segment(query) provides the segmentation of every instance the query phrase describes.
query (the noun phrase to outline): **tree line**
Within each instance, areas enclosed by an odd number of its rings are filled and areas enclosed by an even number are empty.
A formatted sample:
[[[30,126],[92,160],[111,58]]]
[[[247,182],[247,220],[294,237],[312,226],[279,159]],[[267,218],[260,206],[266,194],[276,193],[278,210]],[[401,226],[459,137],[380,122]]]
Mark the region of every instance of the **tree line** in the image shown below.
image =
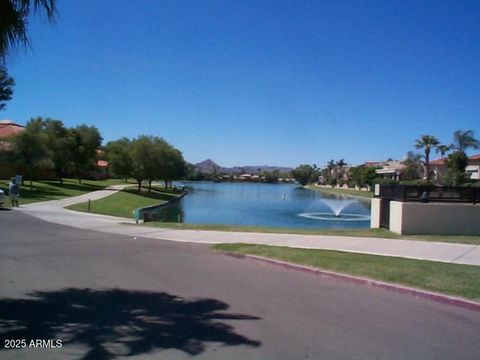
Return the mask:
[[[454,131],[452,144],[442,144],[438,138],[432,135],[421,135],[415,142],[415,148],[423,150],[423,154],[409,151],[402,162],[403,167],[400,172],[401,183],[431,183],[433,175],[430,164],[431,151],[435,151],[444,159],[447,167],[447,173],[443,180],[446,185],[458,186],[470,183],[471,181],[466,171],[468,160],[466,150],[480,148],[480,142],[475,138],[473,130],[461,131],[463,130]],[[315,165],[303,164],[292,171],[293,177],[302,185],[320,182],[324,184],[333,186],[346,184],[350,187],[356,186],[361,187],[370,186],[376,183],[396,183],[396,180],[382,179],[376,172],[379,167],[364,165],[346,168],[347,163],[342,159],[336,161],[332,159],[323,168],[319,168]],[[387,162],[393,160],[388,158]]]
[[[96,127],[83,124],[73,127],[67,128],[61,120],[37,117],[29,121],[22,132],[8,139],[8,151],[2,151],[2,157],[6,157],[7,163],[13,164],[17,169],[24,169],[30,182],[35,178],[38,171],[47,169],[53,171],[58,181],[62,184],[65,177],[74,177],[80,182],[91,175],[96,169],[98,159],[108,160],[111,172],[118,177],[133,178],[137,181],[140,191],[142,182],[148,181],[150,192],[152,181],[157,180],[165,180],[165,186],[171,186],[172,181],[183,177],[186,172],[186,164],[180,151],[160,137],[143,135],[133,139],[124,138],[110,142],[102,148],[102,136]]]

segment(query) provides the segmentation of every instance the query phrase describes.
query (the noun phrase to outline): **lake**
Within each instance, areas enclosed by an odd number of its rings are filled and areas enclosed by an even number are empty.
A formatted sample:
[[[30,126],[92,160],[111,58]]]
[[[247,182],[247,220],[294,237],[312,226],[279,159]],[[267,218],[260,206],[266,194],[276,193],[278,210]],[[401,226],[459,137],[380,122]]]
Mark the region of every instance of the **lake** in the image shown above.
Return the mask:
[[[333,228],[368,228],[370,216],[370,201],[343,197],[305,189],[293,184],[222,183],[204,182],[181,182],[176,184],[184,187],[190,191],[183,199],[158,209],[157,214],[159,221],[180,221],[190,224],[212,224],[312,229]],[[345,206],[338,217],[334,216],[334,212],[330,207],[337,208]]]

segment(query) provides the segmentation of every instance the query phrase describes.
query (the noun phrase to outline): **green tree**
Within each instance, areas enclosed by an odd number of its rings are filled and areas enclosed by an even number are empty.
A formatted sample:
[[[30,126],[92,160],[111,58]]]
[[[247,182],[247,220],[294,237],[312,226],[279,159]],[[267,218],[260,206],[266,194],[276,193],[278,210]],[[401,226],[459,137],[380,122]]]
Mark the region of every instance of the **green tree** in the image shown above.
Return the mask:
[[[422,170],[421,157],[423,157],[419,154],[416,154],[411,151],[407,153],[405,160],[401,163],[405,166],[404,167],[401,172],[401,176],[402,180],[416,180],[420,178]]]
[[[45,120],[38,118],[41,121],[43,121],[43,126],[47,141],[46,145],[51,155],[51,159],[53,163],[55,174],[60,183],[63,184],[63,178],[67,175],[72,163],[72,157],[71,150],[73,147],[73,139],[71,136],[71,131],[65,127],[62,121],[49,118]]]
[[[97,151],[101,145],[102,138],[97,128],[93,126],[80,125],[70,130],[71,139],[68,143],[69,151],[71,155],[73,173],[81,184],[82,179],[86,177],[89,173],[95,169],[97,158]]]
[[[376,172],[376,168],[369,166],[362,165],[350,168],[349,173],[350,182],[357,186],[362,187],[368,185],[372,185],[377,175]]]
[[[29,121],[22,132],[11,138],[13,160],[18,166],[26,168],[29,181],[30,181],[30,190],[33,190],[32,180],[35,176],[35,171],[39,168],[52,166],[52,164],[49,151],[47,147],[47,138],[43,128],[44,124],[42,118],[37,118]]]
[[[441,158],[444,158],[445,154],[452,149],[452,146],[450,145],[440,144],[436,146],[436,152],[440,154]]]
[[[273,170],[272,172],[264,171],[262,175],[264,178],[266,183],[270,183],[274,184],[279,182],[280,173],[279,170]],[[315,169],[315,166],[312,168]]]
[[[415,147],[418,149],[424,149],[425,159],[425,179],[428,181],[430,178],[430,154],[431,150],[435,148],[440,144],[438,139],[434,136],[423,134],[425,135],[421,135],[420,139],[416,139]]]
[[[157,137],[153,139],[158,155],[156,173],[156,179],[160,179],[164,181],[166,189],[168,186],[172,187],[172,181],[184,177],[186,174],[186,164],[181,152],[163,139]]]
[[[13,88],[15,84],[15,83],[14,79],[10,77],[5,66],[0,66],[0,110],[5,110],[6,106],[5,102],[11,100],[13,93]]]
[[[468,148],[476,149],[480,147],[480,143],[474,136],[473,130],[463,131],[459,130],[454,133],[454,142],[451,146],[454,152],[448,156],[447,164],[448,170],[446,178],[446,183],[454,186],[458,186],[463,184],[469,180],[469,178],[465,171],[468,163],[468,158],[465,152]]]
[[[28,18],[32,11],[36,13],[40,11],[45,13],[49,21],[54,21],[56,10],[56,0],[0,0],[0,60],[5,61],[7,55],[17,46],[30,46],[27,31]]]
[[[132,176],[134,168],[133,161],[131,153],[132,143],[128,138],[124,137],[118,140],[109,142],[106,147],[106,153],[109,164],[114,174],[125,179],[125,182],[127,182],[128,177]]]
[[[150,180],[149,187],[149,192],[151,187],[151,180],[155,178],[157,162],[159,154],[155,148],[153,136],[142,135],[132,141],[131,154],[133,162],[133,175],[138,184],[138,191],[141,191],[142,182],[145,180]]]
[[[448,169],[445,179],[446,184],[453,186],[458,186],[463,184],[468,181],[468,176],[465,170],[468,163],[468,158],[465,153],[466,152],[460,151],[456,151],[448,156],[447,165]]]
[[[470,148],[474,149],[478,149],[480,146],[480,142],[474,137],[474,133],[473,130],[470,130],[464,131],[459,130],[454,132],[454,142],[452,146],[455,151],[457,151],[464,152]]]
[[[300,165],[292,171],[292,175],[302,186],[306,185],[315,179],[314,178],[315,173],[314,168],[310,165]]]

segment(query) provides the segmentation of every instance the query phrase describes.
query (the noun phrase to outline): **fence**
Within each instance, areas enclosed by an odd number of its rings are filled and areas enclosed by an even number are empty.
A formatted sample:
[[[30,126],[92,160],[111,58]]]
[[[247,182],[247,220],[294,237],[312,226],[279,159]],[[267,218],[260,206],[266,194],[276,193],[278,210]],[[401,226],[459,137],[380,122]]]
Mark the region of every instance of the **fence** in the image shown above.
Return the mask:
[[[480,187],[461,187],[439,186],[428,186],[406,185],[380,185],[379,190],[375,192],[375,197],[387,200],[391,200],[403,202],[442,202],[471,203],[475,204],[480,201]]]

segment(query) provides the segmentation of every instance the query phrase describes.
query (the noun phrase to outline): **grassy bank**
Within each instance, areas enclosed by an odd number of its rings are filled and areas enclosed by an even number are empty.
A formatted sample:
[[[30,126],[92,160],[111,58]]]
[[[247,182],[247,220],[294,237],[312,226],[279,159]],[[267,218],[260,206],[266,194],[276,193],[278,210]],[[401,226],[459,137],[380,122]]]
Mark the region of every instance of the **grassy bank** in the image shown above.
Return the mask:
[[[440,242],[470,244],[480,245],[480,236],[448,235],[399,235],[382,228],[383,229],[303,229],[281,228],[264,227],[242,226],[229,225],[197,224],[173,223],[165,222],[151,222],[142,224],[146,226],[179,229],[206,230],[232,232],[232,231],[239,232],[271,233],[286,234],[314,235],[335,236],[367,237],[406,240],[414,240]]]
[[[473,300],[480,301],[480,267],[474,266],[454,264],[371,255],[355,254],[335,251],[300,249],[270,246],[241,244],[220,244],[212,247],[218,251],[225,251],[237,253],[257,255],[337,272],[369,278],[382,281],[410,286],[431,291],[458,296]]]
[[[181,193],[164,190],[155,186],[150,193],[146,190],[142,189],[140,193],[135,186],[123,190],[110,196],[97,200],[91,202],[91,212],[94,213],[129,218],[133,217],[132,213],[134,209],[142,207],[165,204],[169,201],[178,198],[181,194]],[[68,209],[85,212],[88,212],[88,202],[76,204],[68,207]]]
[[[20,205],[25,204],[42,201],[55,200],[75,196],[102,189],[111,185],[124,184],[123,180],[114,179],[102,180],[83,180],[80,185],[76,179],[64,179],[63,184],[61,184],[57,181],[33,181],[33,190],[30,190],[29,182],[26,182],[25,185],[20,187]],[[4,190],[7,194],[10,180],[0,180],[0,189]],[[10,200],[7,195],[5,206],[10,206]]]
[[[373,198],[373,193],[371,192],[352,190],[324,187],[317,186],[313,185],[309,185],[304,187],[307,188],[307,189],[326,193],[338,195],[346,195],[364,198]]]

